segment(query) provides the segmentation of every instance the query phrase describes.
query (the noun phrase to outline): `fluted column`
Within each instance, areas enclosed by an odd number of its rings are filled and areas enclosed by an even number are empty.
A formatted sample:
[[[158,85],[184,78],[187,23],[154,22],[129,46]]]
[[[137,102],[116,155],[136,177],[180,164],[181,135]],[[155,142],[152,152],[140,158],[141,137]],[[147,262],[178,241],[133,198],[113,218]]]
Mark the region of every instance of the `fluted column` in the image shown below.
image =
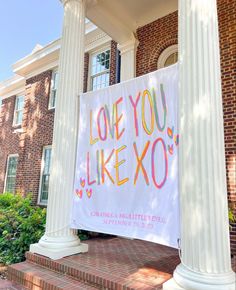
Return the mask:
[[[44,235],[40,240],[38,244],[31,245],[30,251],[56,259],[69,255],[87,251],[87,245],[80,243],[75,230],[70,229],[70,216],[72,204],[73,183],[74,179],[78,118],[78,95],[82,92],[83,82],[84,39],[85,29],[85,4],[86,0],[63,0],[64,10],[64,19],[59,62],[59,81],[56,104],[52,153],[52,158],[47,212],[46,231]]]
[[[132,37],[132,39],[124,43],[120,44],[118,44],[118,48],[120,52],[121,58],[121,69],[120,73],[121,77],[120,76],[121,81],[123,81],[131,79],[135,77],[136,75],[136,52],[138,44],[138,42],[136,38],[134,37]]]
[[[181,234],[181,264],[176,268],[173,279],[165,284],[163,289],[175,290],[179,289],[194,290],[235,290],[235,275],[231,269],[228,216],[227,193],[225,164],[224,141],[222,99],[219,46],[216,0],[179,0],[179,67],[180,71],[179,116],[180,143],[179,150],[179,178],[180,200]]]

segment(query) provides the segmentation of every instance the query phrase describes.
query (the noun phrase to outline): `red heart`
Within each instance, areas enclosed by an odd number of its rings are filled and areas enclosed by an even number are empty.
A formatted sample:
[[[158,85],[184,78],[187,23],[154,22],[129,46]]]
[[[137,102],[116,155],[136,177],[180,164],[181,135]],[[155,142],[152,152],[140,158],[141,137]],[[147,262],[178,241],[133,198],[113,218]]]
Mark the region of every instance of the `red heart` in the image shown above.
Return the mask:
[[[80,198],[82,198],[83,193],[82,189],[78,190],[80,189],[76,189],[76,195]]]

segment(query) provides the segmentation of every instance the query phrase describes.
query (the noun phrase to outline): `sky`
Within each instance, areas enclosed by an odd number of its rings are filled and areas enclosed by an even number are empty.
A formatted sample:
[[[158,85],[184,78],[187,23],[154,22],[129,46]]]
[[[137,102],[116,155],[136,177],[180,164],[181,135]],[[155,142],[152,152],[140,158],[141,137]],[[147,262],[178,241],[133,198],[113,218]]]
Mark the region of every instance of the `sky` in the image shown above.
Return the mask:
[[[59,0],[0,0],[0,77],[0,82],[12,76],[13,74],[11,65],[31,52],[37,43],[38,44],[45,45],[61,36],[63,16],[63,6]]]

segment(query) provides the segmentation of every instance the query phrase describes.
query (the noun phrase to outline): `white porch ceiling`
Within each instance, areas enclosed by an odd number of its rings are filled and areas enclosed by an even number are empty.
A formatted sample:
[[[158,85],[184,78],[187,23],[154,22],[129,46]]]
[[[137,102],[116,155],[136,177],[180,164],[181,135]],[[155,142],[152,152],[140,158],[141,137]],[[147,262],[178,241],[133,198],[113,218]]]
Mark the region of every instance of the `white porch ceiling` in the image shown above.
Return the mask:
[[[131,39],[137,28],[149,23],[168,14],[177,10],[178,6],[178,0],[93,0],[89,2],[87,9],[87,17],[95,24],[105,32],[116,41],[121,44]]]

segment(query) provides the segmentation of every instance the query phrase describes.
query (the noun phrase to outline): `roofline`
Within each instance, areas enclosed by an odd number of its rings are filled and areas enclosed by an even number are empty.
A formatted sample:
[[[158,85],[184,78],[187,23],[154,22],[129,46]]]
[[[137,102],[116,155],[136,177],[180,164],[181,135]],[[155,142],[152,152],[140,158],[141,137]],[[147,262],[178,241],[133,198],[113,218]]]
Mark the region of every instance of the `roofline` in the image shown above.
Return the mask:
[[[4,81],[0,82],[0,97],[6,98],[15,94],[15,90],[21,86],[24,91],[25,81],[26,79],[39,74],[47,70],[52,69],[58,66],[60,46],[61,39],[56,39],[43,47],[22,58],[15,63],[14,63],[12,67],[15,74],[14,76]],[[102,45],[111,41],[110,37],[100,29],[93,24],[88,27],[85,37],[85,52],[92,51]],[[91,22],[88,23],[91,24]]]

